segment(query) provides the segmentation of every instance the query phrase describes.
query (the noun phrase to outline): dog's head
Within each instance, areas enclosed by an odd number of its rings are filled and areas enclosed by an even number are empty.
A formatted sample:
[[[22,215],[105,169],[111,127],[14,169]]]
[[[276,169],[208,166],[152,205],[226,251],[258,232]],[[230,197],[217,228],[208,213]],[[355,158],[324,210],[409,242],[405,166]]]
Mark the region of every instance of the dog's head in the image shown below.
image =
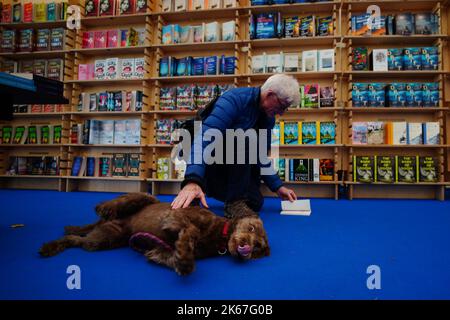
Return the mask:
[[[270,255],[270,250],[266,233],[261,219],[257,215],[253,216],[248,216],[233,219],[234,225],[233,231],[228,242],[228,248],[231,255],[247,260],[259,258]]]

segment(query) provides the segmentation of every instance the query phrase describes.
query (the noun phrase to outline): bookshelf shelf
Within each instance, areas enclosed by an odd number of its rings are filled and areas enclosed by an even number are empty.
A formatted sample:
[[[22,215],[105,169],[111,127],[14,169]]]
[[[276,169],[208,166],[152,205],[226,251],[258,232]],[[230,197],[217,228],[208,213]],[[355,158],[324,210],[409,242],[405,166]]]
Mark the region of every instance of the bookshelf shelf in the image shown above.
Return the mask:
[[[447,112],[450,108],[442,108],[420,107],[406,107],[402,108],[398,107],[351,107],[343,109],[347,111],[351,111],[354,113],[434,113],[440,111]]]
[[[152,78],[152,80],[157,81],[161,83],[179,83],[188,82],[192,83],[201,82],[214,82],[231,81],[236,78],[243,77],[239,75],[205,75],[203,76],[192,76],[164,77],[158,77]]]
[[[376,0],[374,1],[370,1],[370,4],[374,4],[380,6],[381,10],[398,11],[403,11],[406,9],[413,9],[419,11],[432,11],[435,7],[438,2],[442,2],[442,0],[380,0]],[[352,0],[350,1],[345,1],[344,5],[346,6],[351,5],[352,11],[365,11],[368,5],[367,2],[369,1],[358,1]],[[405,5],[409,7],[405,9]]]
[[[243,41],[221,41],[217,42],[212,42],[192,43],[166,44],[155,45],[151,48],[157,48],[161,49],[165,53],[169,53],[186,52],[187,49],[190,53],[192,51],[215,50],[234,50],[235,45],[240,45],[246,43]]]
[[[109,84],[114,84],[135,85],[142,85],[143,81],[147,81],[150,79],[118,79],[114,80],[66,80],[65,83],[70,84],[78,84],[84,86],[105,86]]]
[[[180,183],[184,180],[180,179],[165,179],[165,180],[154,178],[149,178],[145,180],[149,182],[153,182],[166,183],[164,182],[173,183]]]
[[[150,15],[154,17],[160,16],[167,24],[179,22],[183,22],[197,20],[207,20],[227,18],[231,19],[235,17],[235,15],[238,10],[242,10],[242,8],[224,8],[201,10],[195,10],[163,12],[155,12]]]
[[[197,111],[181,110],[152,110],[147,113],[154,114],[164,114],[171,115],[169,114],[176,115],[194,115],[198,112]]]
[[[66,50],[54,50],[52,51],[38,51],[24,52],[4,53],[0,53],[0,58],[19,60],[28,59],[41,59],[64,58],[64,55],[70,51]]]
[[[285,181],[282,183],[286,184],[299,185],[339,185],[344,183],[340,181]]]
[[[283,14],[290,14],[290,15],[302,13],[331,13],[334,7],[339,4],[339,2],[327,1],[322,2],[315,2],[312,7],[310,3],[304,3],[282,4],[276,4],[268,6],[260,5],[262,6],[250,6],[242,7],[241,10],[250,11],[255,14],[262,13],[275,12],[279,11]]]
[[[323,107],[325,108],[292,108],[288,109],[286,113],[281,116],[282,117],[286,115],[294,114],[311,113],[328,113],[336,111],[344,111],[344,109],[342,108],[327,108]]]
[[[443,186],[450,185],[450,183],[448,182],[436,182],[432,183],[428,182],[405,183],[406,182],[386,183],[378,182],[366,183],[350,181],[345,181],[344,183],[348,185],[368,185],[387,186],[385,187],[392,186]]]
[[[342,40],[346,41],[352,40],[351,41],[353,45],[368,45],[391,44],[408,46],[415,45],[431,45],[440,40],[445,38],[445,35],[439,34],[441,35],[414,35],[408,36],[396,35],[374,36],[344,36]]]
[[[115,181],[123,181],[136,182],[145,181],[145,178],[137,177],[101,177],[73,176],[65,176],[63,177],[67,179],[80,180],[96,180]]]
[[[83,48],[69,50],[74,53],[76,52],[85,55],[89,56],[117,54],[118,55],[123,54],[144,53],[145,49],[150,48],[152,47],[150,46],[134,46],[130,47],[121,47],[103,48],[81,49]]]
[[[64,20],[59,20],[57,21],[33,22],[25,23],[0,23],[0,28],[13,29],[23,29],[30,28],[37,29],[46,28],[50,28],[65,27],[66,25],[66,21]]]
[[[125,144],[64,144],[64,146],[68,147],[87,148],[141,148],[145,147],[145,145]]]
[[[148,144],[147,147],[156,148],[172,148],[176,146],[174,143],[173,145],[167,144]]]
[[[340,74],[340,72],[287,72],[285,73],[291,75],[294,77],[301,79],[327,79],[331,78],[331,79],[336,75]],[[242,76],[250,78],[253,80],[264,80],[274,74],[270,73],[264,73],[262,74],[247,74]]]
[[[53,175],[0,175],[0,178],[13,178],[32,179],[59,179],[63,178],[63,176]]]
[[[417,71],[347,71],[342,74],[345,76],[352,76],[353,80],[365,79],[367,80],[375,78],[404,79],[410,80],[412,76],[415,79],[430,78],[434,78],[443,75],[449,74],[449,71],[423,71],[419,70]]]
[[[380,148],[401,149],[432,149],[448,147],[445,145],[384,145],[371,144],[365,145],[355,145],[349,144],[344,146],[357,149],[374,148]]]
[[[91,112],[72,112],[71,114],[78,116],[84,117],[101,116],[117,116],[121,117],[126,116],[139,116],[146,113],[140,111],[128,111],[130,112],[124,111],[120,111],[122,112],[116,111],[109,111],[105,112],[99,111],[93,111]]]
[[[81,19],[81,25],[89,27],[98,27],[119,25],[124,24],[122,25],[131,24],[143,24],[146,22],[146,18],[151,15],[147,13],[141,14],[136,14],[117,16],[90,17],[86,17]]]
[[[33,113],[14,113],[13,116],[15,118],[38,118],[42,117],[49,118],[59,118],[64,115],[70,115],[70,113],[68,112],[37,112]]]
[[[342,147],[345,145],[341,144],[316,144],[318,145],[312,144],[299,144],[297,145],[280,145],[279,148],[282,149],[290,149],[313,148],[329,148]],[[274,146],[271,147],[274,148]]]
[[[12,148],[52,148],[56,148],[64,146],[63,144],[0,144],[0,149],[1,147]]]
[[[323,36],[319,37],[306,37],[284,38],[264,39],[248,40],[244,41],[248,43],[254,48],[286,48],[291,47],[314,46],[328,46],[332,47],[339,37],[331,36]],[[296,48],[300,51],[300,48]]]

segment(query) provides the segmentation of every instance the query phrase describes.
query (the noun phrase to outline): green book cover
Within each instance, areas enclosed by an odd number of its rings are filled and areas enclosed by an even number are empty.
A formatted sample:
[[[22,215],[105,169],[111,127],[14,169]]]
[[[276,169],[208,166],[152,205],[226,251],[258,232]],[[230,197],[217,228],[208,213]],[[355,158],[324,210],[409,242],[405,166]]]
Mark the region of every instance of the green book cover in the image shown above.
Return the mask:
[[[15,128],[15,130],[13,142],[15,144],[20,144],[24,142],[22,141],[25,134],[25,126],[19,126]]]
[[[62,127],[59,125],[53,127],[53,143],[56,144],[60,144],[61,142],[61,137]]]
[[[7,144],[11,143],[12,135],[12,127],[10,126],[4,126],[2,129],[2,142],[3,144]]]
[[[41,129],[41,144],[49,144],[50,142],[50,130],[49,126],[42,126]]]
[[[28,136],[27,140],[28,144],[36,144],[38,143],[37,132],[37,127],[35,126],[29,126],[28,129]]]
[[[140,155],[138,154],[129,154],[128,157],[128,176],[139,176],[140,160]]]
[[[127,158],[125,154],[114,154],[112,160],[112,176],[126,176],[126,172]]]

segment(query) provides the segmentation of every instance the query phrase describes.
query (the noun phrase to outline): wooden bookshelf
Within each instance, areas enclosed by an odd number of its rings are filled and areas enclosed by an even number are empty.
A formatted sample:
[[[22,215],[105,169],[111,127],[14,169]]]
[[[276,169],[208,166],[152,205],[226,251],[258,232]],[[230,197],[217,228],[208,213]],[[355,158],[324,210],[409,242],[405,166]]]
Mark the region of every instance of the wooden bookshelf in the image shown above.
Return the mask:
[[[277,148],[281,158],[326,158],[335,160],[335,174],[332,181],[308,182],[285,182],[289,186],[304,197],[322,197],[338,199],[341,188],[348,188],[349,198],[430,198],[443,199],[443,192],[450,180],[450,71],[450,2],[446,0],[375,0],[371,1],[339,0],[323,2],[262,6],[250,6],[250,0],[238,0],[237,7],[177,12],[162,12],[162,0],[148,2],[147,13],[106,17],[82,17],[80,30],[67,30],[65,51],[0,53],[0,62],[11,59],[15,61],[57,58],[64,59],[65,96],[71,101],[59,113],[15,113],[11,126],[34,122],[63,125],[62,143],[55,145],[0,145],[0,187],[17,187],[46,188],[64,191],[80,190],[89,191],[150,191],[154,193],[178,193],[181,180],[173,178],[163,181],[155,178],[157,158],[169,156],[175,145],[157,144],[155,140],[156,120],[172,118],[180,120],[193,117],[197,111],[159,110],[159,91],[161,87],[195,84],[233,84],[237,86],[260,86],[271,74],[252,74],[251,69],[252,58],[263,53],[296,52],[315,49],[333,49],[335,53],[335,67],[333,72],[289,72],[302,84],[316,83],[333,87],[335,91],[334,107],[328,108],[293,108],[277,119],[283,121],[334,121],[336,125],[336,145],[288,145]],[[423,183],[409,184],[356,183],[351,179],[353,155],[409,155],[414,153],[438,157],[441,174],[439,182],[432,184]],[[438,107],[429,108],[362,108],[352,106],[350,82],[439,82],[440,100]],[[352,47],[366,46],[370,49],[433,46],[439,47],[440,65],[437,71],[391,71],[387,72],[353,71],[349,65],[349,53]],[[441,129],[441,145],[352,145],[350,135],[352,122],[373,121],[439,122]],[[352,15],[365,12],[369,4],[379,5],[383,14],[432,11],[440,17],[439,33],[431,35],[413,35],[355,36],[350,33]],[[330,36],[251,40],[248,35],[249,15],[279,11],[284,16],[332,16],[334,34]],[[141,119],[141,145],[87,145],[70,143],[72,126],[89,119],[110,120]],[[223,54],[236,57],[237,67],[233,75],[159,77],[159,59],[164,56],[206,56]],[[74,156],[109,156],[114,153],[139,153],[141,166],[139,177],[75,177],[70,175]],[[235,41],[227,42],[174,44],[161,45],[161,27],[168,24],[191,25],[215,21],[222,22],[231,20],[236,22]],[[110,57],[126,58],[145,57],[145,79],[115,80],[78,80],[78,65]],[[144,94],[142,112],[78,112],[76,108],[80,92],[93,93],[119,90],[141,90]],[[82,49],[82,32],[89,31],[129,28],[136,27],[145,28],[145,45],[133,47]],[[61,172],[60,176],[5,176],[9,156],[34,156],[60,156]],[[0,24],[0,29],[47,28],[66,27],[66,21],[37,23]],[[84,16],[84,0],[70,0],[71,4],[80,4]],[[264,187],[266,195],[274,195]],[[0,121],[0,128],[6,123]]]

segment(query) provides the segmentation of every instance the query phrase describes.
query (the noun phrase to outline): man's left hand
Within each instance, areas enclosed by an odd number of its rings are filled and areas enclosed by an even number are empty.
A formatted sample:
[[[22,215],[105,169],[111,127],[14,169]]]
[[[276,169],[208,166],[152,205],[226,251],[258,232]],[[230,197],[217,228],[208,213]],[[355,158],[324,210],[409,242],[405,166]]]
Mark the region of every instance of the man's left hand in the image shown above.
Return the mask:
[[[292,189],[287,188],[283,186],[276,191],[276,192],[279,197],[283,200],[288,200],[292,202],[295,200],[297,200],[297,197],[295,193]]]

